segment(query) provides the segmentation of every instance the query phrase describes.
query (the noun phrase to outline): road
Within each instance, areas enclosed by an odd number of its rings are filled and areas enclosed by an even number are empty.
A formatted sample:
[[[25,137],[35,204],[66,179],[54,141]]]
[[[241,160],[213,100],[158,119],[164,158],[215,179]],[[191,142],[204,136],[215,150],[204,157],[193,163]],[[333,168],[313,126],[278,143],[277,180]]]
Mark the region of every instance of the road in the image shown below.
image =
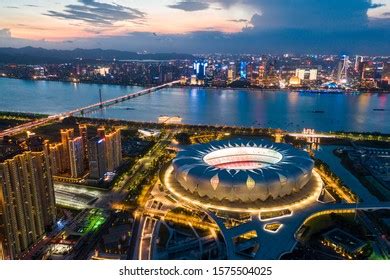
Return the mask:
[[[155,145],[148,151],[146,155],[137,160],[131,168],[129,174],[125,175],[121,181],[110,191],[104,196],[99,199],[94,205],[94,207],[109,209],[114,208],[119,210],[123,210],[127,207],[123,203],[128,197],[130,192],[139,185],[139,184],[147,174],[148,169],[153,161],[156,160],[165,149],[169,142],[168,140],[171,135],[167,134],[157,141]]]

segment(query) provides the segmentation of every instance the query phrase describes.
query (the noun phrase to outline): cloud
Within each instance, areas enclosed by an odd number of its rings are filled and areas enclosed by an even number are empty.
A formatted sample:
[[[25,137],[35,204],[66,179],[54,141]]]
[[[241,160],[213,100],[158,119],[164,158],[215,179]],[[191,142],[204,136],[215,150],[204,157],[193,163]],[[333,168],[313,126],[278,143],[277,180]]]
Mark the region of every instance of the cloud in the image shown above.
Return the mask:
[[[250,22],[246,19],[232,19],[227,21],[233,22],[240,23],[245,23]]]
[[[36,30],[55,30],[55,28],[45,27],[39,27],[26,24],[25,24],[20,23],[16,25],[23,28],[23,29]]]
[[[368,9],[374,9],[383,5],[379,4],[373,4],[371,0],[328,0],[324,1],[312,0],[246,0],[246,3],[257,10],[252,19],[251,22],[255,28],[264,29],[297,28],[301,29],[338,30],[354,30],[364,28],[368,25],[369,19],[367,13]]]
[[[10,29],[6,28],[2,28],[4,29],[0,29],[0,38],[11,38],[11,33]]]
[[[97,2],[94,0],[78,0],[79,4],[72,4],[65,6],[65,10],[61,12],[57,11],[49,10],[45,15],[62,19],[75,20],[83,21],[91,24],[106,25],[112,25],[117,22],[124,21],[136,21],[143,20],[146,14],[136,9],[113,3],[111,4]]]
[[[151,32],[134,32],[121,36],[101,36],[93,38],[75,38],[72,44],[66,44],[62,42],[36,41],[13,38],[0,40],[0,47],[21,47],[29,45],[38,47],[64,49],[75,48],[93,48],[112,49],[137,51],[160,52],[197,53],[250,53],[257,54],[266,53],[279,54],[288,52],[306,54],[335,54],[386,55],[390,54],[390,46],[387,41],[390,36],[390,28],[377,28],[373,29],[351,31],[321,32],[314,30],[289,29],[277,30],[266,30],[250,29],[236,33],[227,33],[216,31],[200,31],[183,34],[160,34],[156,36]]]
[[[182,10],[188,12],[205,10],[209,8],[210,4],[205,2],[191,1],[182,1],[178,2],[176,4],[168,5],[169,8]]]
[[[113,14],[109,14],[108,24],[104,26],[94,23],[90,32],[100,35],[83,38],[71,38],[74,44],[64,44],[60,42],[46,42],[30,41],[13,38],[0,40],[2,46],[16,46],[31,45],[49,48],[93,48],[97,47],[111,49],[157,52],[218,53],[281,53],[289,52],[298,53],[307,53],[381,55],[390,55],[390,18],[385,18],[389,10],[383,10],[384,18],[370,18],[366,13],[371,9],[376,9],[378,5],[369,0],[230,0],[200,0],[182,1],[170,1],[174,5],[178,5],[183,2],[194,2],[207,4],[209,9],[217,8],[228,9],[243,9],[251,11],[252,17],[240,32],[228,33],[210,30],[196,31],[183,34],[166,34],[158,33],[158,37],[151,32],[139,32],[127,33],[121,36],[106,36],[107,32],[101,32],[106,28],[116,28]],[[118,4],[101,4],[94,1],[83,0],[76,5],[68,5],[62,13],[71,14],[69,10],[82,12],[81,8],[75,9],[74,6],[85,7],[88,16],[92,16],[90,10],[97,5],[107,5],[116,11]],[[96,18],[86,20],[79,17],[83,22],[74,22],[69,24],[77,24],[80,29],[85,27],[84,22],[95,22]],[[234,18],[232,13],[232,22],[245,22],[243,18]],[[100,13],[93,14],[100,18]]]

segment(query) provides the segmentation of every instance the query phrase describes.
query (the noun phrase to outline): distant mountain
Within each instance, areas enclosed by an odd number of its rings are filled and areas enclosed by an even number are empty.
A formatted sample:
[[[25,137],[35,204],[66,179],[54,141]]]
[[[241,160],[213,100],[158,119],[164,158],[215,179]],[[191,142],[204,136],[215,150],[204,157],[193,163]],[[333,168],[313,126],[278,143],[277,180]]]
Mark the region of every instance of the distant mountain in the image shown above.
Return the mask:
[[[103,61],[122,60],[161,60],[184,59],[193,59],[193,56],[188,54],[168,53],[140,54],[133,52],[113,50],[93,49],[86,49],[62,50],[48,49],[29,47],[22,48],[0,48],[0,63],[34,64],[53,63],[64,63],[73,61],[79,59],[90,61],[103,60]]]

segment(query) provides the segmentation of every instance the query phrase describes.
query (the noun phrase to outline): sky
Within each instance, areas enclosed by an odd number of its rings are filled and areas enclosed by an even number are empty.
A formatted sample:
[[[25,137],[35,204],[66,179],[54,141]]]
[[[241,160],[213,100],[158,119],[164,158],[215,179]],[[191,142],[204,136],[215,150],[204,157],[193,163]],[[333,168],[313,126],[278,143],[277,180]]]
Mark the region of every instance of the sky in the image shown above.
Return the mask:
[[[262,53],[357,54],[390,55],[390,0],[162,0],[11,0],[0,0],[0,47],[20,47],[29,46],[60,49],[91,48],[113,49],[144,52],[219,53]]]

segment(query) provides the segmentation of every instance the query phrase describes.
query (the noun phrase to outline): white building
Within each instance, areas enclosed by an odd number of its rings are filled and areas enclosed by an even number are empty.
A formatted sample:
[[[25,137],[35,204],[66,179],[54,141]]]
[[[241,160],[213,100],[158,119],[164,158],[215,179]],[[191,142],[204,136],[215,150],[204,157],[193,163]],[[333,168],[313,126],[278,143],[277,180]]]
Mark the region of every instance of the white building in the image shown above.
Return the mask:
[[[314,69],[307,69],[300,68],[296,69],[296,75],[301,81],[310,80],[308,81],[313,81],[317,80],[318,70],[313,68]]]

